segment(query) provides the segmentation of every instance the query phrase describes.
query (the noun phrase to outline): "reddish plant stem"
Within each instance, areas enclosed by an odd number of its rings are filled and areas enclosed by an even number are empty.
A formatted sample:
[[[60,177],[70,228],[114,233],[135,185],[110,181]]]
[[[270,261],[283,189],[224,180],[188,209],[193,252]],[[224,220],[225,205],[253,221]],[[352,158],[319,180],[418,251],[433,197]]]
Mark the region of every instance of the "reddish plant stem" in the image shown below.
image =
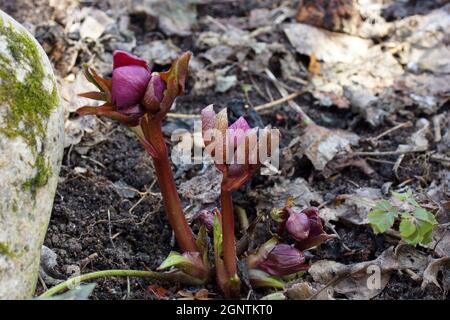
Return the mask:
[[[225,268],[228,274],[229,278],[237,275],[236,258],[236,248],[234,232],[234,220],[233,207],[231,195],[231,192],[223,188],[222,187],[220,198],[221,201],[222,215],[223,249],[223,257]]]
[[[184,214],[180,199],[176,187],[171,168],[168,155],[168,151],[165,143],[160,121],[150,120],[143,124],[147,128],[143,128],[146,138],[154,148],[156,152],[156,156],[153,156],[153,161],[160,189],[163,199],[166,213],[170,224],[174,232],[177,241],[179,245],[184,252],[193,252],[197,251],[195,240],[191,229],[188,224]]]

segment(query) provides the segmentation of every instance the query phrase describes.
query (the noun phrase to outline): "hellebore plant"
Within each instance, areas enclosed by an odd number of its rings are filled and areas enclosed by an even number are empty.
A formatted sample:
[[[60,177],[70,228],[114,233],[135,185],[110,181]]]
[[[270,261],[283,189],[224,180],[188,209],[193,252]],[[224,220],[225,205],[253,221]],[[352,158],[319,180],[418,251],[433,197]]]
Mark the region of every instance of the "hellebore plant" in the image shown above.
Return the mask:
[[[208,231],[213,233],[213,248],[217,282],[226,297],[238,297],[240,290],[241,282],[238,275],[236,245],[234,230],[234,212],[231,193],[246,183],[265,161],[264,154],[270,156],[277,142],[265,131],[258,133],[257,128],[252,129],[243,116],[229,126],[226,108],[216,115],[211,104],[201,111],[202,133],[207,152],[211,155],[216,166],[222,173],[220,200],[221,210],[216,208],[212,213],[203,210],[196,217],[201,223],[196,239],[186,220],[174,180],[162,131],[161,124],[176,98],[184,93],[185,84],[191,52],[184,53],[175,61],[167,72],[151,72],[146,61],[123,51],[115,51],[113,55],[113,66],[112,79],[107,79],[100,76],[91,68],[84,66],[85,77],[100,90],[79,95],[104,102],[99,106],[84,106],[76,111],[81,115],[95,115],[109,117],[127,126],[137,135],[148,154],[152,157],[167,216],[182,253],[171,252],[164,262],[159,266],[158,271],[176,267],[174,272],[163,272],[128,270],[107,270],[84,274],[77,279],[72,278],[48,290],[41,297],[49,297],[67,288],[78,281],[85,281],[106,276],[126,276],[149,277],[161,280],[169,280],[193,284],[204,284],[209,278],[210,270],[208,258]],[[332,237],[324,232],[317,208],[309,208],[299,211],[294,209],[290,200],[283,209],[272,211],[272,217],[280,223],[279,236],[286,230],[295,241],[294,246],[282,243],[275,237],[261,246],[257,252],[249,255],[246,262],[249,270],[249,279],[254,286],[284,287],[284,278],[308,269],[302,250],[311,248]],[[248,226],[247,217],[244,224]]]
[[[270,150],[270,135],[264,135],[256,136],[256,130],[252,129],[244,118],[240,117],[232,125],[228,124],[227,110],[225,109],[216,114],[212,105],[208,105],[201,113],[203,138],[205,143],[206,149],[212,156],[217,167],[223,174],[220,197],[221,213],[215,215],[215,240],[219,239],[221,245],[215,244],[216,266],[216,274],[219,285],[226,296],[237,296],[240,289],[240,280],[237,273],[236,245],[234,231],[234,214],[231,193],[238,189],[248,181],[261,165],[258,149],[261,145],[260,140],[266,139],[265,144],[266,150]],[[221,235],[220,239],[217,235],[218,231]]]
[[[199,245],[195,240],[192,232],[186,220],[174,180],[168,156],[168,151],[161,128],[161,123],[172,105],[176,97],[183,94],[188,70],[188,63],[191,56],[190,52],[185,53],[176,60],[167,72],[151,72],[146,61],[123,51],[115,51],[113,55],[113,66],[112,79],[101,78],[92,68],[84,67],[86,78],[98,88],[101,92],[88,92],[79,95],[88,98],[104,101],[100,107],[84,106],[76,111],[81,115],[86,115],[90,114],[104,116],[117,120],[127,126],[136,133],[147,152],[152,157],[167,216],[183,255],[173,252],[169,255],[168,259],[159,268],[164,269],[174,266],[195,277],[206,279],[209,271],[203,260],[199,251]]]

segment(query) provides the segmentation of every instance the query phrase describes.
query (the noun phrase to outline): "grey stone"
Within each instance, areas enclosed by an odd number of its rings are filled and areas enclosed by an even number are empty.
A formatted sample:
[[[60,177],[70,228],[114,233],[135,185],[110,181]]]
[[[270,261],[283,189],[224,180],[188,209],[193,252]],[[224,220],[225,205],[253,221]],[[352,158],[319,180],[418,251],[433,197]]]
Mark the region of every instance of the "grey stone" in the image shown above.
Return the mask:
[[[41,248],[47,228],[52,208],[63,150],[64,128],[63,111],[51,65],[44,51],[33,37],[16,21],[0,10],[0,299],[22,299],[31,298],[34,292],[38,274]]]

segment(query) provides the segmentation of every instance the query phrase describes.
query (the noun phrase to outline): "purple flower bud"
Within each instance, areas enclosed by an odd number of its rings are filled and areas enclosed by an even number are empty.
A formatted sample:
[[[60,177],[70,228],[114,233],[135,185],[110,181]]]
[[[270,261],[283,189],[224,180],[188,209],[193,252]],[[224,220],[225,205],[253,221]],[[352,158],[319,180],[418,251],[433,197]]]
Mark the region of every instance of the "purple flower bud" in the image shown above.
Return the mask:
[[[270,252],[265,260],[260,263],[258,267],[262,270],[272,275],[277,276],[283,276],[298,272],[303,270],[307,270],[308,266],[304,264],[305,260],[305,257],[303,253],[295,248],[290,246],[286,244],[277,244]]]
[[[194,219],[197,220],[206,227],[206,228],[210,233],[213,229],[214,221],[214,213],[207,210],[200,210],[194,217]]]
[[[160,104],[163,99],[164,95],[164,91],[166,88],[166,84],[162,79],[157,73],[153,73],[146,89],[142,102],[143,105],[148,111],[156,113],[160,110]]]
[[[310,207],[303,210],[301,211],[308,217],[310,228],[310,235],[312,236],[316,236],[321,234],[324,233],[323,226],[321,220],[319,216],[319,212],[318,208],[314,207]]]
[[[133,65],[142,67],[148,69],[148,62],[143,59],[129,53],[125,51],[120,50],[116,50],[113,54],[113,70],[114,70],[121,67]]]
[[[112,76],[112,100],[113,102],[119,110],[139,103],[144,95],[151,76],[149,70],[141,66],[133,65],[125,66],[114,69]]]
[[[295,240],[299,241],[305,239],[309,236],[310,230],[310,223],[308,217],[305,213],[301,212],[295,212],[290,209],[286,209],[290,214],[287,220],[286,224],[286,228],[289,233]]]
[[[309,235],[305,238],[301,239],[297,239],[296,247],[300,250],[306,250],[318,245],[326,240],[331,239],[337,237],[334,235],[330,235],[325,233],[319,214],[319,210],[314,207],[304,209],[301,213],[306,215],[308,219],[309,225]]]
[[[245,118],[241,116],[240,118],[239,118],[232,124],[228,127],[228,132],[230,141],[234,140],[233,141],[233,145],[236,147],[242,143],[243,142],[244,142],[246,136],[246,132],[251,129]]]

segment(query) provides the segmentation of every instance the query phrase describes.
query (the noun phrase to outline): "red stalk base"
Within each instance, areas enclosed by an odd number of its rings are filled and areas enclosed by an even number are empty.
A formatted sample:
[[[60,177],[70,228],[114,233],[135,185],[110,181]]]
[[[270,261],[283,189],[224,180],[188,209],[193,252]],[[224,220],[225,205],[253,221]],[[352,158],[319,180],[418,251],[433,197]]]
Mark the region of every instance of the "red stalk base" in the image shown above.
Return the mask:
[[[155,153],[152,156],[160,190],[163,198],[165,210],[170,224],[174,232],[177,241],[183,252],[197,252],[195,240],[191,229],[187,223],[176,187],[171,168],[168,155],[168,151],[164,139],[160,121],[149,119],[141,123],[142,129],[145,135],[146,140],[150,143],[153,148],[152,152]]]

